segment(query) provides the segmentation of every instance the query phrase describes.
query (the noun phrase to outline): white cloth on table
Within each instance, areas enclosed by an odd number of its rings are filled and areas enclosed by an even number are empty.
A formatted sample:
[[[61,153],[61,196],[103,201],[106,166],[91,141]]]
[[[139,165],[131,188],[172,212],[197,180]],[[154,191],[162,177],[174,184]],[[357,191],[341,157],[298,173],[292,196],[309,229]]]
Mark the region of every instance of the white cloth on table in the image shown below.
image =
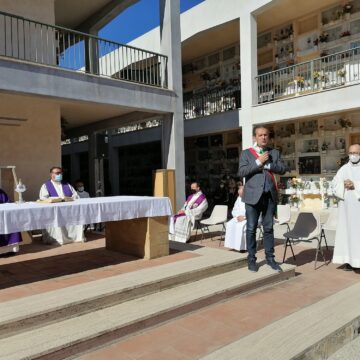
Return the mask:
[[[360,164],[353,164],[350,162],[340,168],[338,172],[334,178],[332,183],[335,195],[340,199],[339,203],[337,227],[335,239],[335,243],[333,257],[333,263],[340,264],[347,263],[356,268],[360,268],[360,248],[359,225],[360,203]],[[344,180],[348,179],[354,183],[355,190],[347,190],[344,186]]]
[[[226,225],[226,232],[225,236],[224,247],[237,250],[246,250],[246,220],[240,221],[236,220],[238,216],[245,216],[246,212],[245,208],[245,204],[242,200],[240,196],[239,196],[236,201],[233,208],[232,213],[233,218]]]
[[[74,242],[83,242],[85,239],[84,233],[82,225],[67,225],[60,227],[48,227],[42,230],[43,238],[43,243],[48,244],[57,243],[61,245]],[[58,197],[65,198],[63,191],[62,184],[58,182],[51,180],[52,183],[57,193]],[[39,195],[41,201],[50,197],[50,196],[45,184],[43,184],[40,190],[40,194]],[[72,199],[78,199],[79,197],[77,193],[73,187],[69,183],[68,185],[72,193]]]
[[[109,196],[84,199],[76,199],[71,202],[51,203],[51,204],[28,202],[20,204],[12,203],[0,204],[0,234],[7,234],[20,231],[27,231],[45,228],[46,227],[72,225],[82,225],[92,223],[99,223],[103,222],[125,220],[146,217],[151,217],[170,216],[172,212],[171,205],[169,198],[165,197],[129,196]]]
[[[185,216],[177,217],[175,222],[174,216],[170,217],[169,233],[175,235],[174,240],[179,242],[186,243],[191,235],[191,231],[195,225],[195,221],[200,219],[208,207],[208,203],[206,197],[197,207],[195,203],[198,198],[203,194],[199,191],[193,195],[191,199],[185,203],[182,209],[185,213]]]

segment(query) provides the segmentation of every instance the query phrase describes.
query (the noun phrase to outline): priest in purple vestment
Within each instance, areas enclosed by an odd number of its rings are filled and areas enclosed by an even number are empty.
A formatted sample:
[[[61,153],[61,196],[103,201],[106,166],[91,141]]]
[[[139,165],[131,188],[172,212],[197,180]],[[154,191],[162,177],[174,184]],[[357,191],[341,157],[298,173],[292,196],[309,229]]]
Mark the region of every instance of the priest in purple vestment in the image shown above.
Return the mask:
[[[71,197],[74,199],[80,199],[74,188],[68,183],[63,180],[63,171],[61,167],[52,167],[50,170],[50,179],[43,184],[40,190],[40,200],[44,200],[53,197],[60,198]],[[61,245],[73,242],[81,242],[85,239],[82,225],[69,225],[64,227],[54,227],[43,230],[43,242],[47,244],[57,243]]]
[[[7,234],[1,234],[0,237],[0,253],[15,252],[19,251],[18,250],[18,245],[22,240],[20,231],[15,233]],[[6,193],[1,189],[0,190],[0,204],[7,203],[9,202],[9,199]]]

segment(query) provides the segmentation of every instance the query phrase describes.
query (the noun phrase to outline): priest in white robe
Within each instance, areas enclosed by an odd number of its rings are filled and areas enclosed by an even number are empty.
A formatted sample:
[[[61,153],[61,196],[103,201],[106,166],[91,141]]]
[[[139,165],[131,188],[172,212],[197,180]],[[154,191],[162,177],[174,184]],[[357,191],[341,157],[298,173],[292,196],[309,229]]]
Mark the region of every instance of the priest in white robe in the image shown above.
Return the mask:
[[[360,144],[350,145],[348,154],[350,161],[340,168],[333,180],[333,186],[335,195],[340,199],[339,204],[338,219],[333,258],[333,263],[338,264],[345,264],[344,270],[350,271],[354,268],[360,268],[360,237],[359,233],[360,197]]]
[[[44,200],[53,197],[65,198],[66,197],[72,197],[74,200],[79,198],[78,194],[72,186],[62,180],[62,168],[58,167],[54,167],[50,169],[50,179],[42,185],[39,196],[40,200]],[[43,242],[46,244],[50,244],[57,243],[61,245],[74,242],[83,242],[85,239],[82,225],[70,225],[62,227],[54,227],[43,229]]]
[[[226,231],[225,238],[224,247],[237,250],[246,250],[246,213],[245,204],[242,200],[243,190],[244,192],[244,186],[240,185],[238,188],[238,196],[233,208],[232,213],[233,218],[226,224]]]
[[[184,243],[188,241],[191,235],[191,231],[195,225],[195,221],[201,219],[203,214],[208,207],[208,203],[205,196],[202,192],[198,183],[194,181],[191,185],[191,190],[192,194],[188,197],[182,209],[176,214],[171,217],[170,220],[169,232],[173,235],[172,238],[176,241]]]

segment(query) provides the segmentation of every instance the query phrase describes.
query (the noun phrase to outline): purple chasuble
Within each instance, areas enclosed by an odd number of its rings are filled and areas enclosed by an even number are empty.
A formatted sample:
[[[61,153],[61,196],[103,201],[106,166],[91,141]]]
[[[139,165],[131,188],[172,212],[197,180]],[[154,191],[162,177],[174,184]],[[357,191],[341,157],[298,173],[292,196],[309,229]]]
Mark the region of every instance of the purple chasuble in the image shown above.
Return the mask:
[[[193,209],[195,204],[198,206],[206,199],[205,195],[202,193],[191,206],[190,208]],[[174,216],[173,214],[174,222],[176,222],[177,218],[184,216],[186,215],[184,214],[175,214]],[[189,203],[189,202],[195,194],[190,194],[192,195],[189,195],[186,201],[186,204]]]
[[[51,180],[49,180],[45,182],[45,185],[50,197],[59,197],[59,196]],[[61,183],[64,196],[68,197],[72,197],[73,194],[70,188],[68,183],[62,182]]]
[[[18,243],[22,241],[21,235],[18,231],[17,233],[5,234],[6,235],[1,234],[0,237],[0,246],[3,246],[10,245]],[[8,203],[9,201],[7,194],[1,189],[0,190],[0,203]]]

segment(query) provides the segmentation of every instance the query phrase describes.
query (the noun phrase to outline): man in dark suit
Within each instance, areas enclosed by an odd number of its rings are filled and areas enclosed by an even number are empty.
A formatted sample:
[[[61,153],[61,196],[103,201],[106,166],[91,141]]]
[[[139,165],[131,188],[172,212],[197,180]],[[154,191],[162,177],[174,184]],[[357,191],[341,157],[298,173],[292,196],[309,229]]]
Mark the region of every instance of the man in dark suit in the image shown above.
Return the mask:
[[[242,151],[240,159],[239,172],[239,177],[244,177],[246,181],[244,191],[243,201],[245,202],[247,223],[246,238],[248,254],[248,267],[249,271],[256,272],[258,269],[256,262],[256,232],[260,215],[262,215],[262,221],[264,241],[264,246],[267,264],[273,269],[277,271],[282,271],[280,267],[276,262],[274,256],[274,245],[273,222],[278,197],[276,181],[273,174],[283,174],[287,171],[287,167],[281,160],[279,150],[268,148],[269,138],[269,129],[261,125],[254,126],[253,134],[255,142],[253,147]]]

